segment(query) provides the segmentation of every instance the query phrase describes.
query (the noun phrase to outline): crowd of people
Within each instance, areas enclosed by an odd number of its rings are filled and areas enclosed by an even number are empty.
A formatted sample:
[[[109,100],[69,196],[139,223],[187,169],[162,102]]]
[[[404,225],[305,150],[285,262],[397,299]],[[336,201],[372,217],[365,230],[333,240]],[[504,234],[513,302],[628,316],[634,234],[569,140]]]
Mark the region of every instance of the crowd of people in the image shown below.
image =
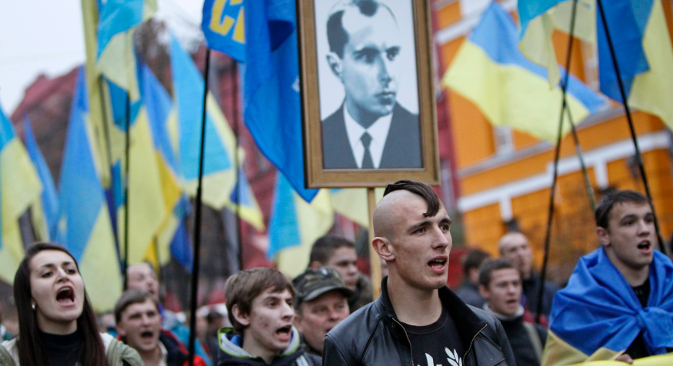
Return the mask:
[[[644,195],[633,191],[617,191],[603,197],[595,212],[599,248],[581,258],[565,289],[543,281],[533,269],[533,250],[526,236],[518,231],[504,235],[498,243],[499,258],[492,259],[485,251],[475,250],[464,256],[465,283],[454,293],[446,286],[452,238],[450,232],[451,219],[433,189],[420,182],[404,180],[388,185],[373,214],[373,248],[387,266],[379,297],[373,300],[370,280],[356,268],[357,254],[353,242],[330,234],[314,242],[307,270],[292,280],[271,267],[243,270],[229,277],[225,285],[226,311],[197,312],[197,338],[194,365],[299,366],[332,365],[481,365],[557,366],[596,360],[616,360],[631,363],[635,359],[673,351],[673,265],[670,259],[657,251],[651,203]],[[1,326],[0,365],[189,365],[189,328],[160,303],[158,280],[153,268],[144,262],[127,268],[126,290],[116,303],[113,314],[103,314],[97,319],[88,300],[77,262],[67,250],[57,244],[37,243],[28,247],[14,279],[14,298],[18,322],[18,336]]]

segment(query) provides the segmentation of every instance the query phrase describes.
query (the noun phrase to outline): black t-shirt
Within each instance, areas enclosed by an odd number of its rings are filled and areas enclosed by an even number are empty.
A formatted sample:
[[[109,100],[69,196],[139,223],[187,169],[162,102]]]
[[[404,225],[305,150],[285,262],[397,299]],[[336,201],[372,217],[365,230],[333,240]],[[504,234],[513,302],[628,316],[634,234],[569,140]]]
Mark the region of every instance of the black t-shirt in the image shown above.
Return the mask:
[[[73,366],[80,365],[78,362],[83,343],[83,336],[79,331],[66,335],[58,335],[46,333],[40,331],[40,335],[43,340],[47,355],[52,366]]]
[[[462,359],[464,355],[465,349],[454,322],[447,309],[443,307],[441,315],[437,321],[427,326],[415,326],[403,324],[411,343],[412,355],[415,366],[431,366],[440,365],[444,366],[459,365],[463,364]]]
[[[634,359],[650,356],[644,339],[643,332],[640,332],[639,334],[625,352],[627,354]],[[650,286],[649,278],[640,286],[632,287],[643,308],[647,307],[647,304],[651,289]]]

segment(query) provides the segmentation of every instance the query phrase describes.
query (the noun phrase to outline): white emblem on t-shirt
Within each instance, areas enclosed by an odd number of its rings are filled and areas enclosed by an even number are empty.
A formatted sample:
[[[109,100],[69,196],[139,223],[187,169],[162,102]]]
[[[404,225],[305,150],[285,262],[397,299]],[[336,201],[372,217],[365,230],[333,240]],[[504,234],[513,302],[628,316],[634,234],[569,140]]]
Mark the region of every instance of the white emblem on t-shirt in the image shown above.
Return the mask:
[[[458,355],[456,350],[452,351],[445,347],[445,351],[447,355],[447,360],[450,366],[462,366],[462,360],[459,355]],[[427,366],[442,366],[442,364],[435,364],[434,362],[434,358],[430,355],[426,353]],[[417,365],[420,366],[422,365]]]

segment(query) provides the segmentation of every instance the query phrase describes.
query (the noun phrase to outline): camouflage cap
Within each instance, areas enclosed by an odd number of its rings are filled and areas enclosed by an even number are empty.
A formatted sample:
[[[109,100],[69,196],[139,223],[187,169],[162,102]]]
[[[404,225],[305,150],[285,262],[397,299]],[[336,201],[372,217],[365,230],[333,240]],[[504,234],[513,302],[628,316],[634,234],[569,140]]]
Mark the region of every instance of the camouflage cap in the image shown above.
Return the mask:
[[[311,301],[330,291],[337,290],[341,292],[346,298],[350,298],[353,294],[352,290],[346,287],[338,272],[334,268],[325,267],[318,269],[308,269],[303,273],[296,277],[292,282],[295,288],[296,296],[294,304],[297,310],[304,301]]]

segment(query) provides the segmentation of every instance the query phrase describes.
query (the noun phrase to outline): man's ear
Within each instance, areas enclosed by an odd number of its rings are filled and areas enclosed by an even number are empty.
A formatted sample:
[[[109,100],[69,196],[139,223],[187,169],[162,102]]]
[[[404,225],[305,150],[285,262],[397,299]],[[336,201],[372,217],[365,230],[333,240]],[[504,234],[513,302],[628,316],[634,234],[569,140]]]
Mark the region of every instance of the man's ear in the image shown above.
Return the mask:
[[[342,67],[342,62],[338,55],[337,54],[333,52],[329,52],[326,56],[328,63],[330,66],[331,71],[334,73],[337,78],[341,79]]]
[[[479,292],[482,297],[488,301],[488,300],[490,293],[484,286],[480,284],[479,287]]]
[[[608,230],[600,226],[596,228],[596,233],[598,237],[599,241],[602,246],[608,246],[610,245],[610,241],[609,234]]]
[[[375,237],[372,241],[372,245],[374,249],[382,259],[388,262],[391,261],[395,258],[394,252],[388,239],[384,237]]]
[[[127,335],[123,328],[118,324],[115,327],[116,330],[119,337],[125,337]]]
[[[323,267],[323,264],[318,261],[314,261],[310,263],[309,266],[310,269],[319,269]]]
[[[249,314],[245,314],[240,311],[240,309],[237,304],[233,305],[233,306],[231,310],[234,317],[238,322],[244,326],[248,326],[250,322],[249,318]]]

